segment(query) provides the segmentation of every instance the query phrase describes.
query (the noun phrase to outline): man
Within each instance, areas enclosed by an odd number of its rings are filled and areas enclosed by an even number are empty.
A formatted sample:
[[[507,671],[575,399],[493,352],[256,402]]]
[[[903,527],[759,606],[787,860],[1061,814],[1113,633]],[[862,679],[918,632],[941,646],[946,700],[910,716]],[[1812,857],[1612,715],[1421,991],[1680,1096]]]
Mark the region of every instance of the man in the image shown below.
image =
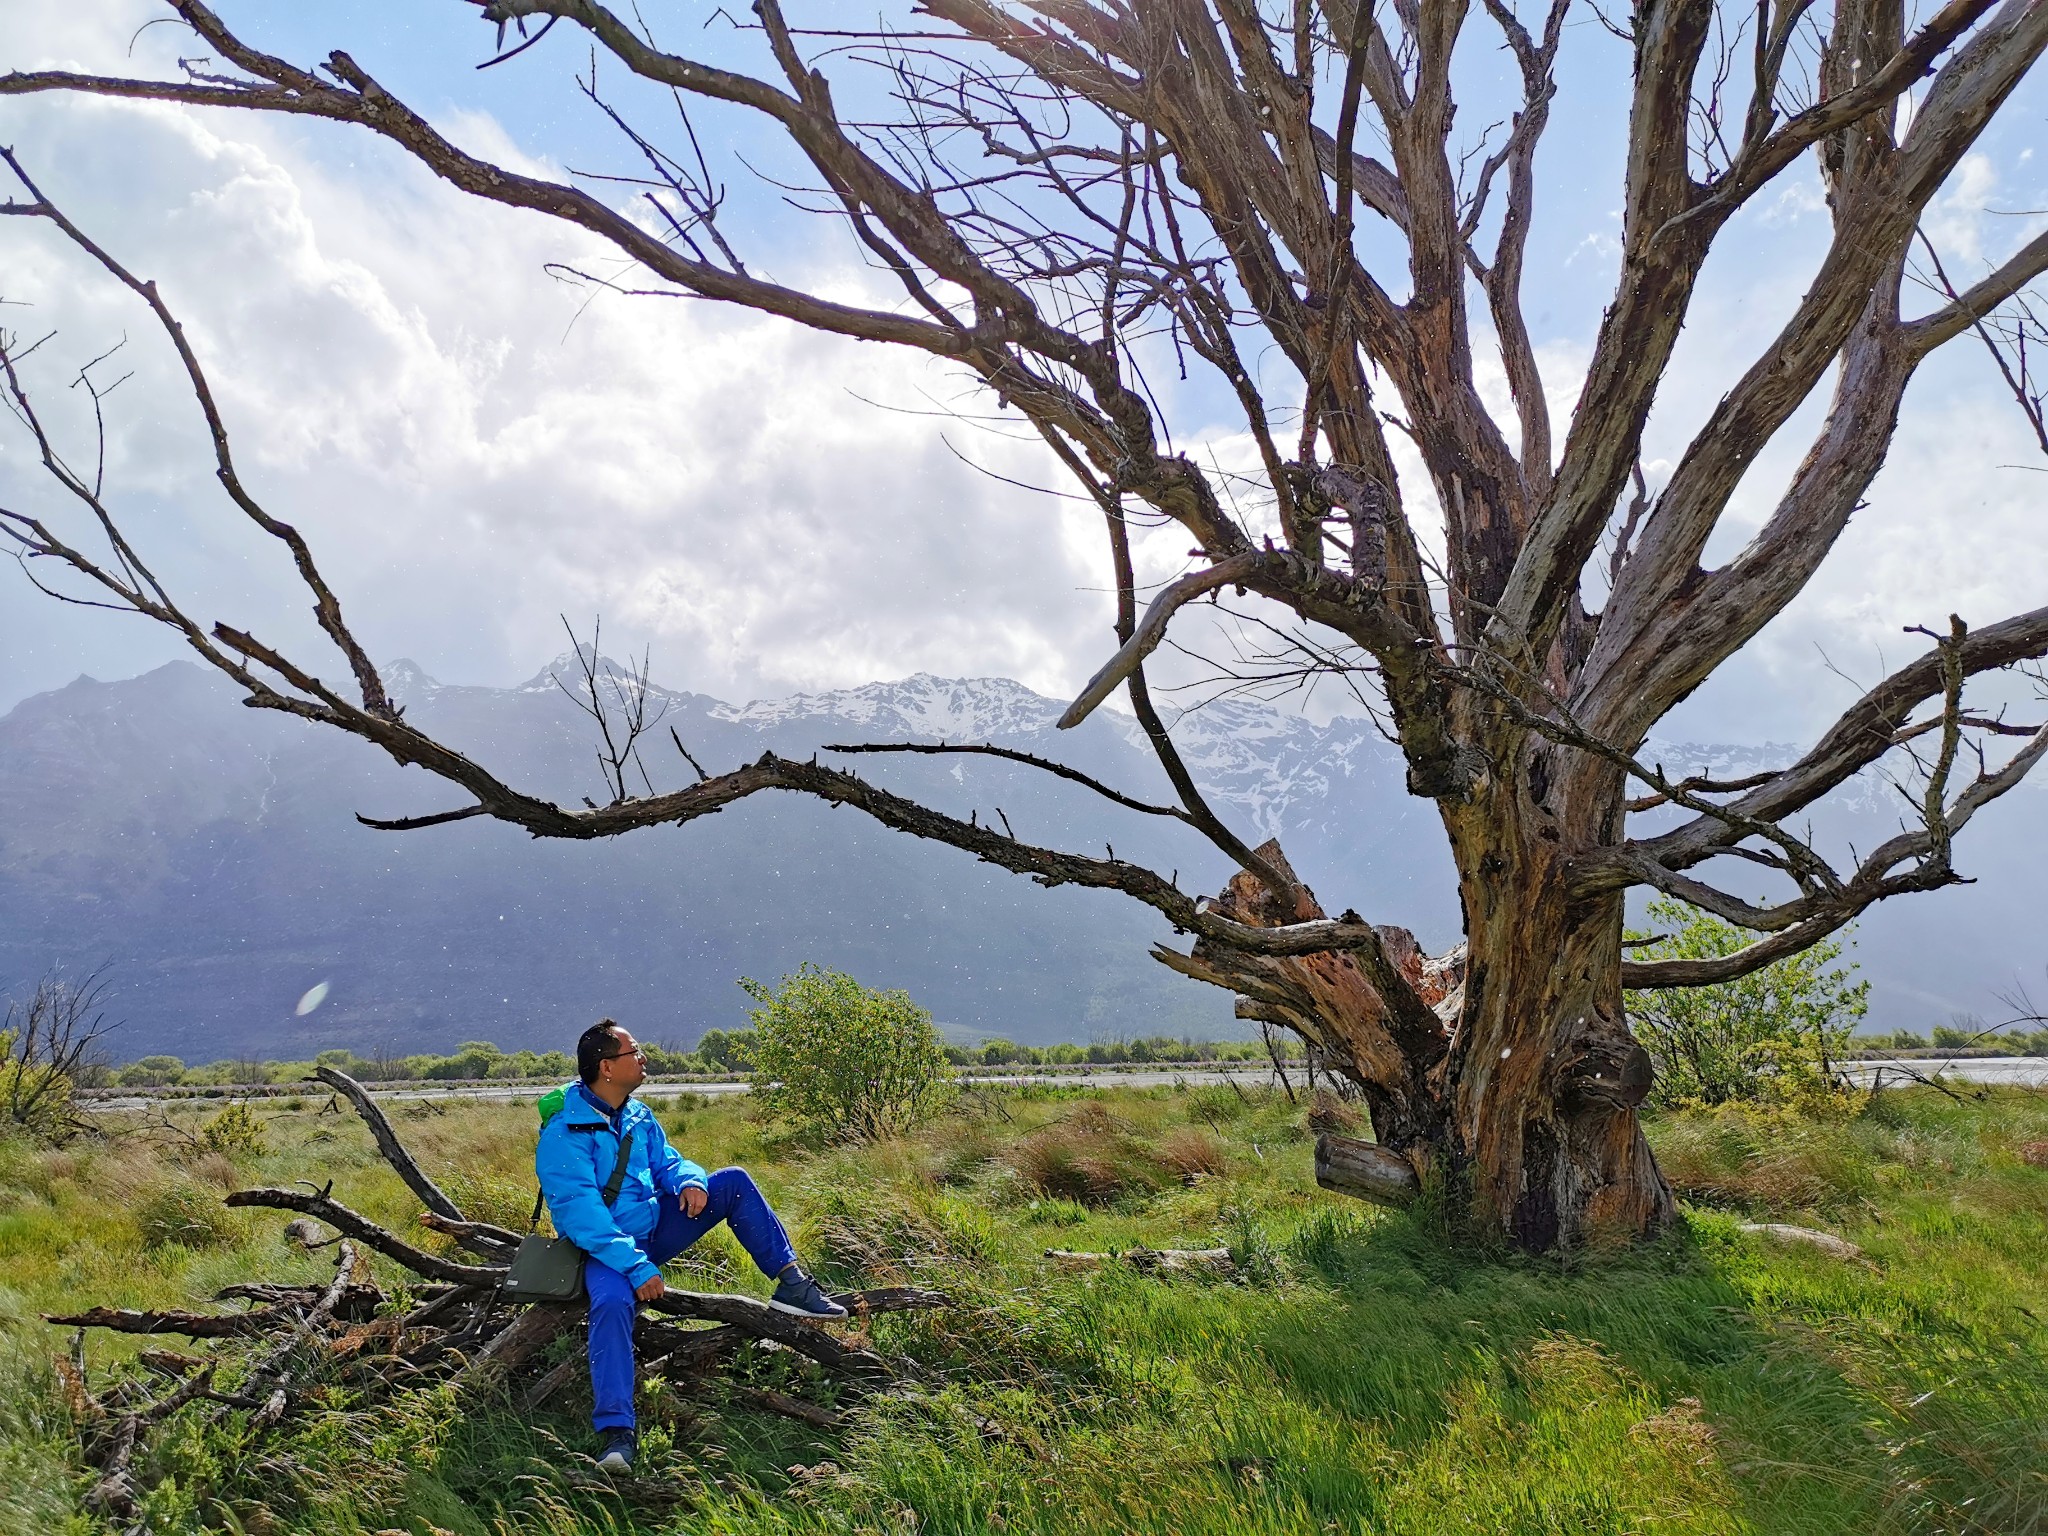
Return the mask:
[[[768,1305],[802,1317],[833,1319],[847,1316],[798,1265],[785,1229],[745,1170],[729,1167],[710,1174],[673,1151],[652,1111],[631,1098],[646,1076],[645,1056],[628,1030],[607,1019],[583,1033],[577,1045],[578,1081],[542,1100],[543,1127],[536,1154],[537,1175],[557,1232],[585,1251],[584,1279],[589,1301],[588,1354],[595,1402],[593,1422],[602,1442],[598,1466],[629,1471],[636,1449],[634,1325],[638,1301],[653,1301],[666,1291],[659,1268],[723,1221],[763,1273],[779,1282]],[[617,1196],[608,1206],[603,1195],[628,1137],[631,1146]]]

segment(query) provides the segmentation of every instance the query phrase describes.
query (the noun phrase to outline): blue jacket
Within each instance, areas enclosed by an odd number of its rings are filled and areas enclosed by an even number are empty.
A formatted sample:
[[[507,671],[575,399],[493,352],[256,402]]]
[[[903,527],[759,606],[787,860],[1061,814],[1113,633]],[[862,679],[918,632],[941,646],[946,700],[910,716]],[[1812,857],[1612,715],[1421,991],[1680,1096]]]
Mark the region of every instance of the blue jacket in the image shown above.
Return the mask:
[[[582,1093],[578,1084],[565,1091],[562,1109],[544,1124],[536,1151],[536,1172],[557,1233],[623,1276],[636,1288],[659,1272],[643,1251],[640,1243],[654,1231],[658,1217],[657,1194],[675,1196],[686,1186],[708,1187],[704,1169],[674,1152],[653,1112],[636,1100],[628,1099],[621,1118],[621,1132],[630,1131],[634,1141],[620,1194],[608,1210],[601,1194],[617,1162],[620,1141],[607,1116]]]

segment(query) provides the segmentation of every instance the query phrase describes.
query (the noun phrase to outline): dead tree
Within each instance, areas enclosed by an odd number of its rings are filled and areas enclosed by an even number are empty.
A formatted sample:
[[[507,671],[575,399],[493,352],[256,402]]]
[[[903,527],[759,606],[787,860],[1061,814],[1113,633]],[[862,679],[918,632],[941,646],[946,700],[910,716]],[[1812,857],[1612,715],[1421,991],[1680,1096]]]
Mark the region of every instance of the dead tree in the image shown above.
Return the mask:
[[[166,1382],[158,1388],[124,1370],[97,1393],[89,1383],[81,1347],[58,1366],[97,1478],[87,1500],[98,1512],[127,1521],[140,1513],[137,1465],[146,1463],[149,1438],[184,1412],[245,1413],[250,1430],[267,1435],[306,1408],[331,1409],[330,1387],[345,1385],[368,1411],[397,1391],[448,1382],[468,1396],[510,1395],[528,1412],[588,1368],[580,1349],[551,1370],[535,1371],[536,1356],[558,1336],[583,1326],[581,1305],[523,1305],[502,1299],[500,1287],[519,1234],[465,1218],[421,1169],[366,1091],[348,1076],[322,1067],[318,1076],[346,1096],[369,1126],[380,1153],[427,1208],[419,1220],[484,1261],[472,1264],[434,1254],[346,1206],[328,1189],[249,1189],[226,1196],[227,1206],[299,1212],[335,1229],[336,1272],[324,1286],[248,1282],[228,1286],[214,1300],[255,1304],[223,1311],[92,1309],[43,1319],[60,1327],[201,1340],[209,1353],[143,1352],[142,1363]],[[747,1407],[793,1418],[816,1428],[837,1429],[843,1419],[821,1405],[731,1379],[723,1369],[732,1350],[746,1340],[801,1355],[858,1392],[887,1389],[897,1369],[858,1335],[842,1337],[744,1296],[673,1291],[646,1305],[669,1320],[642,1319],[635,1337],[644,1371],[695,1395],[720,1394]],[[899,1285],[839,1296],[856,1317],[950,1305],[942,1292]],[[371,1272],[372,1253],[411,1273],[404,1292],[386,1292]]]
[[[1916,254],[1924,215],[2048,45],[2042,0],[1952,0],[1912,28],[1897,4],[1641,0],[1622,22],[1574,35],[1632,53],[1619,270],[1576,408],[1554,424],[1524,311],[1525,263],[1569,0],[1529,18],[1508,0],[1367,7],[1350,0],[924,0],[900,30],[849,34],[843,7],[814,6],[816,37],[777,0],[753,5],[761,68],[751,75],[664,48],[636,19],[594,0],[476,0],[487,23],[578,31],[589,55],[663,89],[683,111],[674,152],[583,82],[635,158],[630,180],[550,181],[468,155],[340,51],[309,67],[262,52],[197,0],[166,0],[205,54],[168,80],[47,72],[0,75],[0,94],[60,91],[317,117],[379,135],[462,192],[592,231],[640,266],[610,287],[700,296],[947,361],[1034,429],[1104,512],[1120,646],[1065,715],[1069,727],[1122,688],[1175,793],[1159,807],[1085,780],[1125,808],[1183,820],[1240,869],[1220,901],[1198,901],[1149,868],[1045,847],[932,811],[835,767],[768,756],[682,789],[573,811],[520,791],[400,718],[303,540],[244,484],[199,366],[160,296],[26,180],[9,211],[57,233],[155,312],[191,377],[230,499],[289,552],[352,682],[342,688],[238,626],[193,620],[156,578],[98,485],[50,445],[9,352],[6,385],[47,466],[82,510],[83,536],[19,510],[4,517],[31,562],[170,626],[261,706],[347,730],[467,792],[459,808],[370,824],[402,831],[487,815],[547,837],[596,838],[699,817],[765,789],[811,794],[1040,881],[1124,891],[1196,941],[1160,959],[1238,994],[1242,1014],[1293,1029],[1363,1092],[1378,1140],[1372,1156],[1327,1146],[1332,1180],[1396,1201],[1425,1177],[1467,1192],[1475,1214],[1533,1250],[1661,1226],[1673,1205],[1636,1122],[1650,1073],[1623,1015],[1623,989],[1725,981],[1830,934],[1880,899],[1954,882],[1953,838],[2048,752],[2048,735],[1966,712],[1965,683],[2048,653],[2048,608],[1938,633],[1784,769],[1741,782],[1673,781],[1640,754],[1649,731],[1803,590],[1882,466],[1908,385],[1927,355],[1970,332],[1998,352],[2023,406],[2039,406],[2021,343],[2037,340],[2025,290],[2048,263],[2044,234],[1966,285],[1928,278]],[[1229,590],[1288,638],[1282,673],[1343,676],[1368,692],[1405,759],[1408,791],[1435,804],[1458,875],[1467,939],[1460,955],[1431,963],[1402,929],[1325,912],[1275,847],[1252,848],[1205,802],[1147,692],[1144,663],[1186,605]],[[1801,301],[1653,491],[1641,471],[1641,438],[1708,259],[1733,217],[1810,155],[1818,158],[1834,233]],[[821,218],[837,219],[904,301],[875,307],[772,283],[728,240],[690,113],[724,113],[784,142],[810,172]],[[1917,776],[1912,821],[1849,868],[1833,866],[1793,826],[1824,795],[1891,754]],[[1229,484],[1175,447],[1146,370],[1201,370],[1234,398],[1260,467]],[[1688,900],[1759,935],[1724,960],[1629,963],[1622,952],[1623,899],[1636,886]],[[1744,474],[1824,386],[1826,417],[1755,538],[1713,569],[1702,560]],[[1191,566],[1139,611],[1129,525],[1171,522],[1192,539]],[[1505,45],[1507,100],[1454,103],[1454,56]],[[1483,404],[1474,357],[1494,345],[1512,390],[1510,420]],[[1781,894],[1742,900],[1710,877],[1763,869]],[[1424,476],[1397,475],[1386,425],[1413,440]],[[868,83],[858,115],[834,104]]]
[[[64,1141],[85,1127],[75,1110],[74,1090],[103,1084],[107,1071],[106,1036],[116,1027],[105,1020],[104,1005],[109,984],[103,967],[73,982],[54,970],[39,978],[25,1004],[10,1002],[0,1023],[0,1123],[45,1139]]]

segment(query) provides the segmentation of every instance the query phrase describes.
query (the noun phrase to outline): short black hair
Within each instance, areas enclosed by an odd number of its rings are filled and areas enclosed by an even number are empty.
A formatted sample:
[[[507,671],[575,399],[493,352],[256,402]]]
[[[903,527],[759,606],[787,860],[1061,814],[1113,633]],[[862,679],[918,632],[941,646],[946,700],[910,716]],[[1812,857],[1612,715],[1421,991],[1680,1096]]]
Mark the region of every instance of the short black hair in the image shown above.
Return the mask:
[[[577,1064],[580,1080],[586,1084],[592,1084],[598,1079],[600,1062],[617,1055],[617,1022],[607,1018],[600,1021],[582,1033],[577,1044]]]

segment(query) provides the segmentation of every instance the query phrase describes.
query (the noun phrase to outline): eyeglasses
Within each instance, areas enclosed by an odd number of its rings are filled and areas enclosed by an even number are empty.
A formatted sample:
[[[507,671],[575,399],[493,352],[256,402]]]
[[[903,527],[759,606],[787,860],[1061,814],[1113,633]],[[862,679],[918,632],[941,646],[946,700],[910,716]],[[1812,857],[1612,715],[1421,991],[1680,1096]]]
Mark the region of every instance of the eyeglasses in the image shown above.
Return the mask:
[[[615,1052],[599,1059],[603,1061],[617,1060],[628,1057],[634,1057],[643,1061],[647,1058],[644,1049],[637,1046],[630,1050]]]

